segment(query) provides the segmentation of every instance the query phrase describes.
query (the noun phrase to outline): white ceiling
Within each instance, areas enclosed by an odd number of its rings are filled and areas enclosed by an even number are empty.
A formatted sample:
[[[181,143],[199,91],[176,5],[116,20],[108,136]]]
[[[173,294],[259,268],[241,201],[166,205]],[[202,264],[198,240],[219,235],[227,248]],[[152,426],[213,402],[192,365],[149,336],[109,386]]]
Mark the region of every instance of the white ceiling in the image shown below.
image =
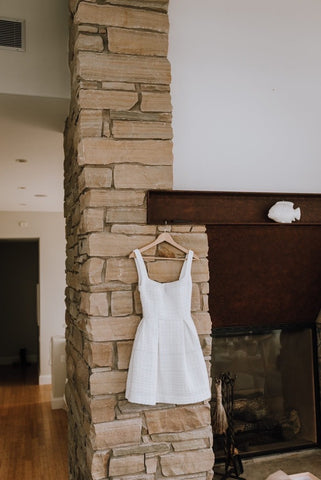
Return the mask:
[[[22,95],[8,95],[0,94],[0,130],[1,134],[0,161],[0,211],[63,211],[63,134],[64,122],[68,112],[69,99],[26,96]],[[26,159],[27,163],[16,162],[17,159]],[[46,197],[38,197],[34,195],[46,195]]]
[[[68,44],[68,9],[66,0],[1,0],[1,17],[26,20],[26,52],[20,52],[0,49],[0,211],[63,211],[63,136],[64,122],[68,113],[69,99]],[[15,162],[19,159],[27,159],[26,163]],[[46,195],[46,197],[38,197],[34,195]]]

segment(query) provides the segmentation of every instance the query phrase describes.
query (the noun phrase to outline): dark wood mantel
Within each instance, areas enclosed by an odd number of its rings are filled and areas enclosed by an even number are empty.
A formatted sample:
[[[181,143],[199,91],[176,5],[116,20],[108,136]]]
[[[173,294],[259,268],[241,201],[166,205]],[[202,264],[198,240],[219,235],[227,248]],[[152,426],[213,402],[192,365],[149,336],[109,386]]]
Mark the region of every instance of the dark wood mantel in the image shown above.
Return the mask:
[[[209,302],[211,315],[214,327],[236,327],[273,326],[314,323],[321,307],[321,194],[208,192],[190,191],[150,191],[148,195],[148,223],[155,224],[171,223],[196,224],[207,224],[209,243],[210,288]],[[267,218],[267,212],[272,205],[279,200],[293,201],[295,207],[300,207],[302,215],[300,221],[290,224],[278,224]]]
[[[295,225],[321,225],[321,194],[272,193],[226,192],[188,191],[178,191],[153,190],[148,192],[148,223],[152,224],[173,223],[185,223],[213,225],[231,225],[242,224],[270,225],[275,223],[267,217],[268,210],[276,202],[282,200],[292,201],[295,207],[301,207],[301,220]]]

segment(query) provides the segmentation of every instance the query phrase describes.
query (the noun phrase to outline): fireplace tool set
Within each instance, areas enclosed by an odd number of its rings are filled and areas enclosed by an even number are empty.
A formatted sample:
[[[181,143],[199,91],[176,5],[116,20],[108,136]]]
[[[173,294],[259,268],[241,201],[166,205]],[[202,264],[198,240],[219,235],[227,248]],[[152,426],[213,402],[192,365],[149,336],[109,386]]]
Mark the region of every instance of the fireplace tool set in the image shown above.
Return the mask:
[[[214,378],[216,389],[216,410],[214,416],[214,431],[218,434],[224,434],[225,467],[225,471],[222,475],[222,480],[230,478],[241,480],[246,480],[239,475],[243,473],[243,468],[241,458],[235,444],[234,431],[233,411],[234,399],[234,387],[236,376],[229,373],[224,373]]]

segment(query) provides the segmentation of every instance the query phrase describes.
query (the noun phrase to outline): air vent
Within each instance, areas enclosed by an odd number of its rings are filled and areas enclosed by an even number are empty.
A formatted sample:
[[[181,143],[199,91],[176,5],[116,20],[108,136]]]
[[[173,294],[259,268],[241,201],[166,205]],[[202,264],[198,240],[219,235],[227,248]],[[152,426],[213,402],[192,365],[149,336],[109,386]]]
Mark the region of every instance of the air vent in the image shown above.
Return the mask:
[[[25,51],[25,34],[24,36],[25,28],[25,23],[23,20],[3,18],[0,18],[0,48],[11,49],[9,50]]]

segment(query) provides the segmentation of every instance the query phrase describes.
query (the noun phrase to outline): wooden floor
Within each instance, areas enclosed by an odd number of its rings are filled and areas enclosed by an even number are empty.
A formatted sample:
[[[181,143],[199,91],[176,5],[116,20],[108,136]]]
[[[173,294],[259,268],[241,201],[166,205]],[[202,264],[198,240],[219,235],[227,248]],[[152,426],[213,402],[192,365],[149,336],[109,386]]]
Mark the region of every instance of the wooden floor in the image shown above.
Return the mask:
[[[0,480],[67,480],[68,476],[67,453],[67,419],[65,410],[52,410],[50,401],[51,389],[49,385],[36,385],[36,371],[30,366],[23,369],[16,367],[0,367]]]

